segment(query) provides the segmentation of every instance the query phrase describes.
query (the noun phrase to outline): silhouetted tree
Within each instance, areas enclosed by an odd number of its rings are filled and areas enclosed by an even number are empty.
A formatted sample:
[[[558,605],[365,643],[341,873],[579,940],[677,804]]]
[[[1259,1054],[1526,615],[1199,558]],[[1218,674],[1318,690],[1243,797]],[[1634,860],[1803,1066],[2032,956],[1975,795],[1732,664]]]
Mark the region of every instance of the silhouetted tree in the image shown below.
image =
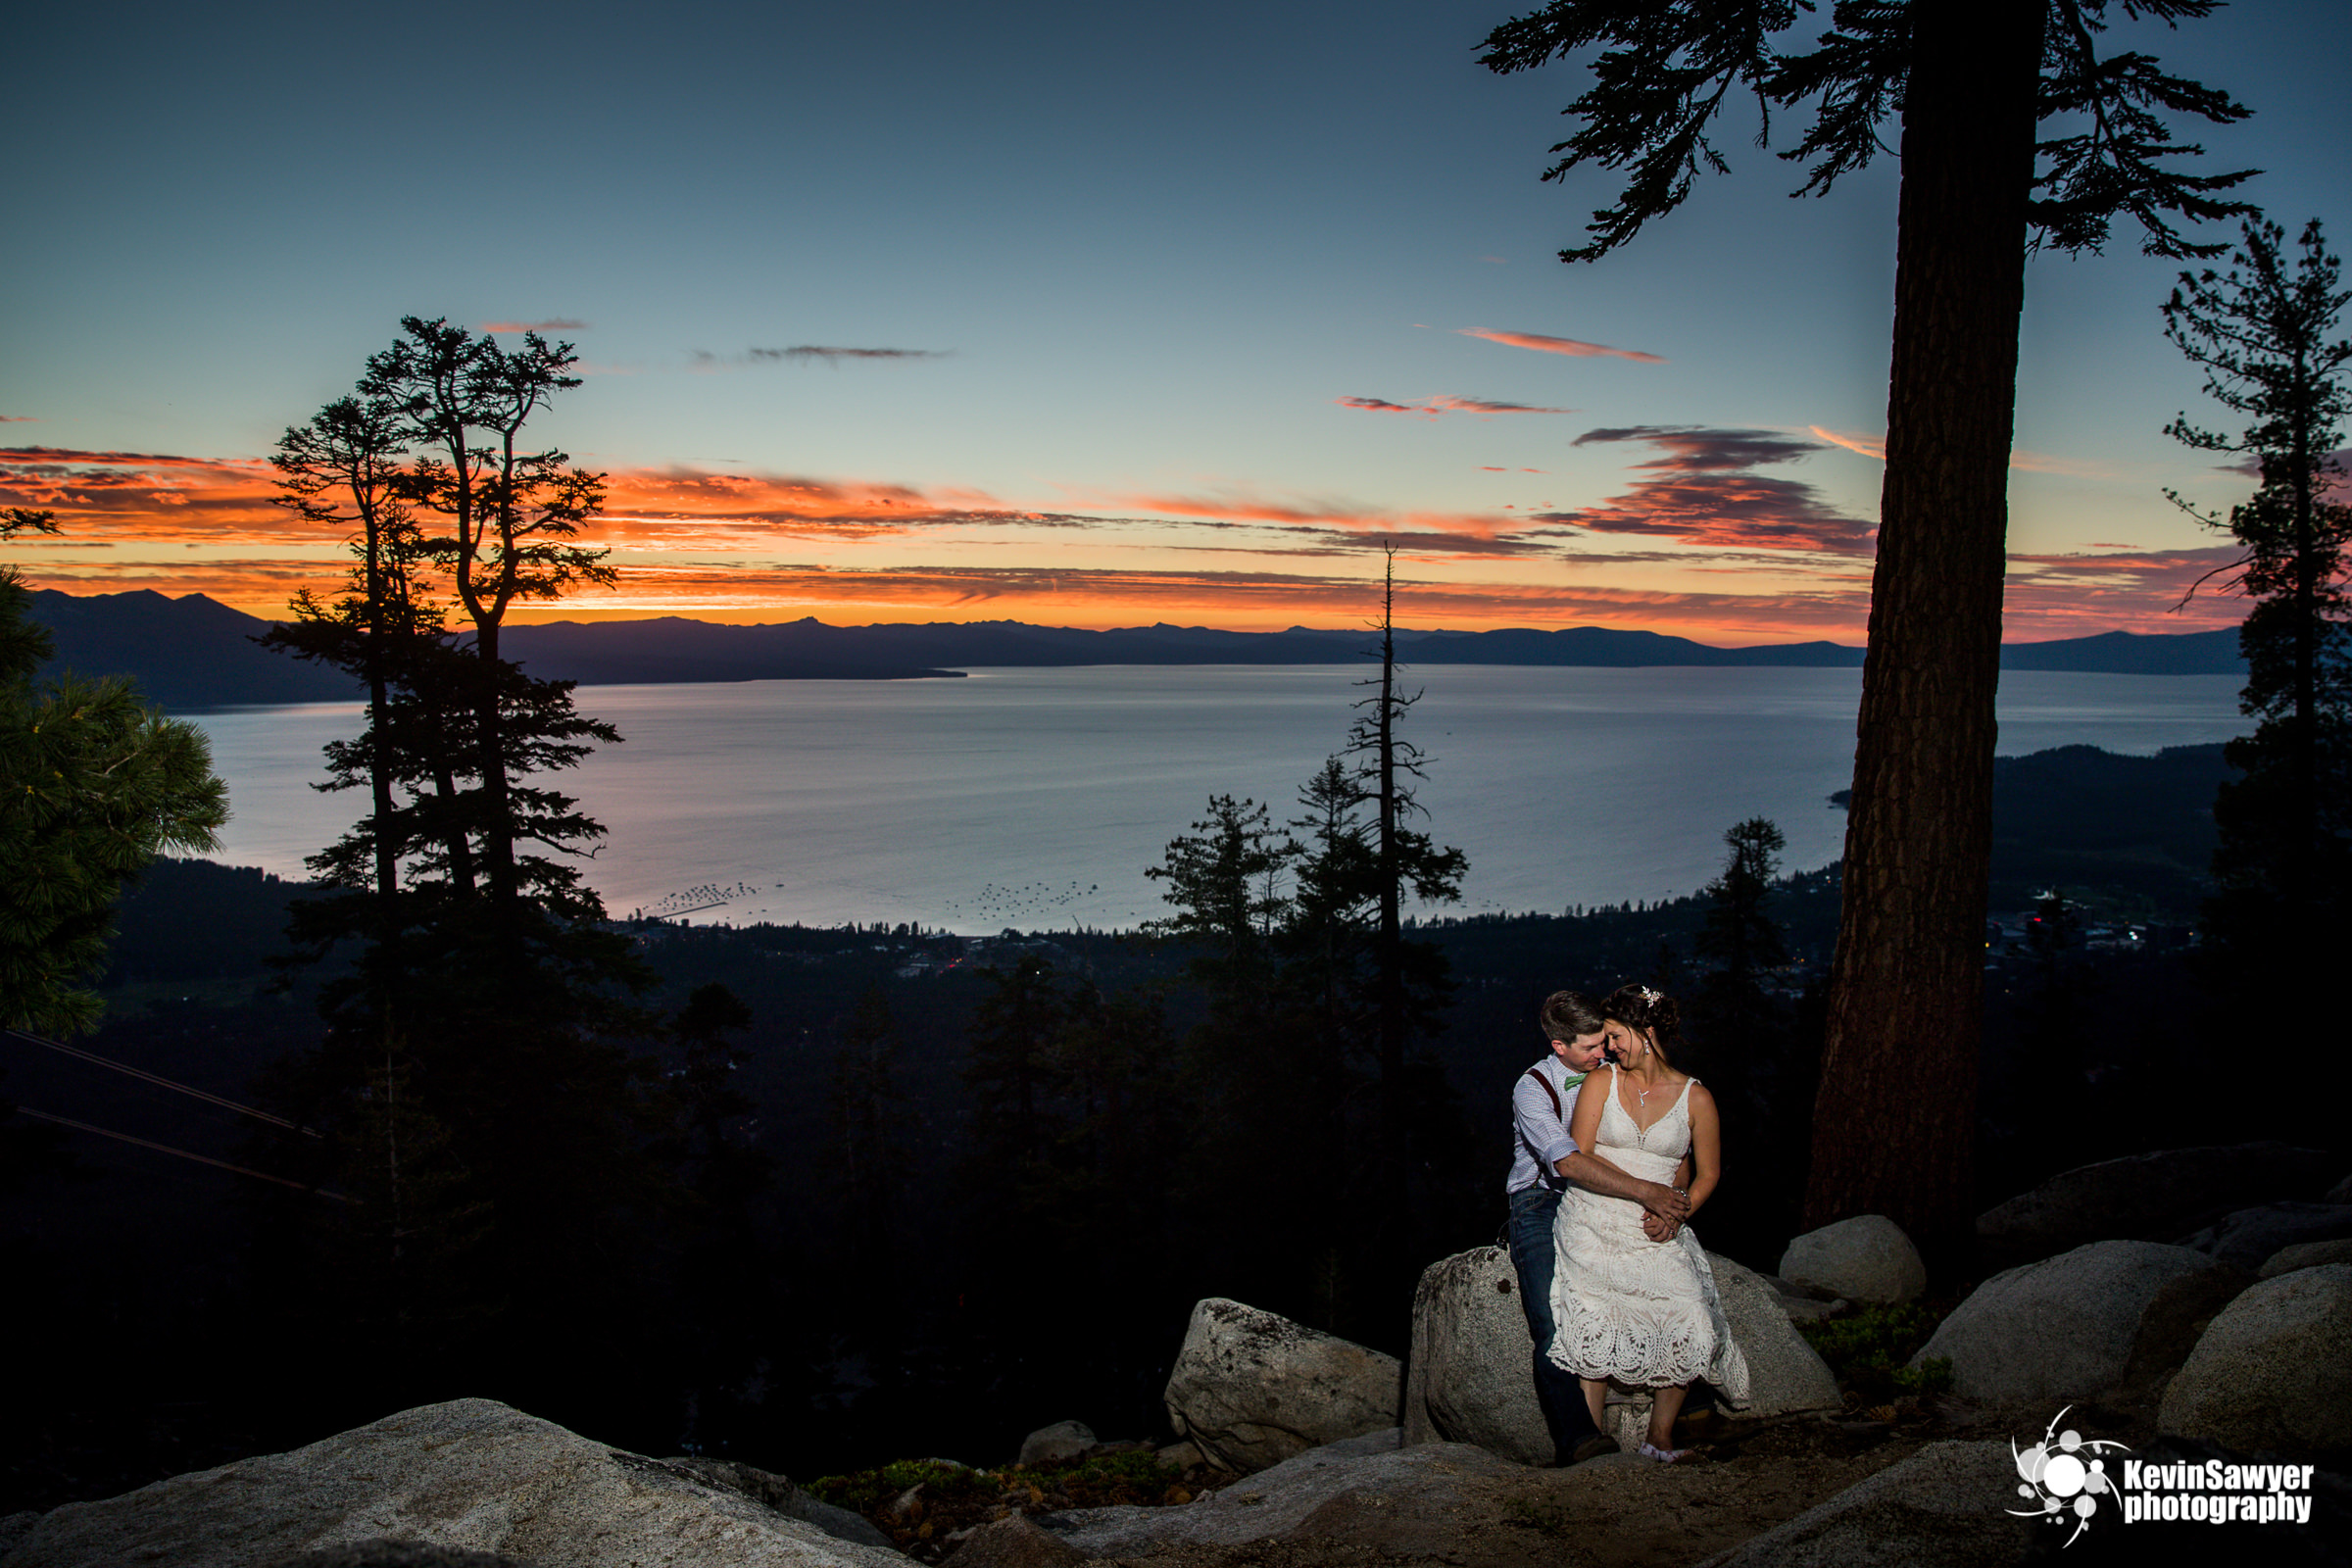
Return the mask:
[[[1729,854],[1722,873],[1703,890],[1707,913],[1693,945],[1696,957],[1710,966],[1700,978],[1693,1001],[1708,1066],[1707,1080],[1726,1108],[1753,1112],[1757,1078],[1784,1044],[1786,1018],[1765,990],[1764,976],[1788,961],[1784,932],[1768,906],[1786,838],[1774,822],[1760,817],[1740,821],[1723,835]],[[1783,1113],[1801,1113],[1803,1107],[1781,1106]]]
[[[1719,965],[1715,972],[1735,984],[1756,987],[1762,974],[1788,962],[1783,927],[1769,914],[1768,904],[1786,838],[1770,819],[1758,817],[1741,821],[1726,831],[1723,841],[1731,852],[1721,874],[1703,890],[1708,902],[1707,916],[1695,943],[1696,955]]]
[[[844,1257],[867,1300],[880,1310],[893,1303],[909,1147],[902,1125],[906,1103],[898,1032],[883,985],[868,986],[840,1029],[831,1085],[835,1157],[831,1163],[840,1192]]]
[[[1590,162],[1629,172],[1615,203],[1592,216],[1592,242],[1561,257],[1593,261],[1686,199],[1699,171],[1728,167],[1707,133],[1735,87],[1753,94],[1762,109],[1813,107],[1804,136],[1782,156],[1809,163],[1805,193],[1822,192],[1886,150],[1881,126],[1899,118],[1902,172],[1885,481],[1843,877],[1844,906],[1832,978],[1807,1224],[1874,1210],[1891,1215],[1940,1256],[1967,1245],[1978,1050],[2009,458],[2025,258],[2032,246],[2097,250],[2119,214],[2139,221],[2154,255],[2212,255],[2221,247],[2189,244],[2169,220],[2236,217],[2252,210],[2224,196],[2245,173],[2190,174],[2166,165],[2202,149],[2173,140],[2163,113],[2232,122],[2247,112],[2223,93],[2166,73],[2145,53],[2100,54],[2107,0],[1838,0],[1832,29],[1809,52],[1782,53],[1773,40],[1799,19],[1797,0],[1561,0],[1493,30],[1482,62],[1503,74],[1598,49],[1592,86],[1568,107],[1580,123],[1547,179]],[[2215,0],[2133,0],[2123,13],[2169,24],[2209,15]],[[2061,133],[2036,140],[2042,122],[2056,118]]]
[[[388,399],[347,397],[328,404],[305,425],[286,429],[272,458],[282,494],[276,499],[308,522],[352,530],[349,541],[357,560],[348,590],[331,604],[321,602],[306,587],[296,594],[294,627],[273,629],[263,642],[357,674],[368,694],[369,715],[364,767],[348,771],[366,776],[377,825],[391,823],[397,775],[390,757],[392,689],[415,642],[441,634],[440,615],[415,589],[415,568],[421,559],[420,540],[409,511],[397,498],[407,432],[401,410]],[[372,835],[372,890],[388,922],[398,886],[400,847],[386,827]]]
[[[2304,227],[2290,261],[2280,226],[2249,221],[2229,272],[2184,272],[2164,308],[2167,336],[2206,371],[2205,393],[2252,422],[2237,435],[2208,430],[2178,416],[2167,432],[2196,449],[2251,457],[2260,476],[2254,496],[2223,516],[2195,514],[2233,535],[2242,553],[2215,575],[2253,601],[2238,636],[2249,668],[2240,710],[2259,721],[2254,735],[2233,741],[2226,755],[2244,776],[2224,786],[2216,802],[2218,890],[2205,922],[2219,961],[2239,980],[2256,970],[2311,974],[2342,949],[2348,922],[2345,889],[2352,874],[2352,604],[2345,593],[2345,550],[2352,541],[2352,509],[2340,498],[2346,472],[2336,449],[2352,400],[2346,377],[2352,342],[2330,338],[2351,296],[2314,220]]]
[[[739,1209],[750,1195],[764,1186],[771,1161],[732,1135],[730,1124],[754,1110],[757,1104],[733,1080],[745,1058],[728,1036],[748,1030],[755,1019],[750,1007],[723,984],[714,982],[696,988],[670,1022],[670,1030],[684,1056],[675,1088],[689,1144],[688,1154],[700,1197],[714,1209]]]
[[[35,673],[55,653],[52,637],[30,617],[30,597],[15,567],[0,567],[0,1026],[66,1034],[92,1027],[100,1004],[87,983],[103,965],[115,906],[124,885],[164,850],[210,851],[228,812],[224,785],[211,773],[208,744],[200,729],[147,708],[126,678],[89,679],[69,672],[38,682]],[[9,509],[0,514],[0,540],[22,531],[57,532],[52,513]]]
[[[1411,780],[1425,779],[1426,753],[1400,733],[1400,723],[1422,695],[1399,690],[1395,639],[1394,549],[1386,550],[1379,675],[1360,684],[1377,688],[1359,703],[1347,751],[1357,760],[1358,798],[1374,811],[1366,833],[1371,903],[1377,914],[1370,946],[1371,982],[1368,1012],[1375,1035],[1379,1108],[1378,1153],[1372,1181],[1372,1211],[1393,1226],[1403,1225],[1409,1214],[1407,1144],[1412,1117],[1406,1072],[1409,1042],[1433,1029],[1451,987],[1443,954],[1431,944],[1406,940],[1402,931],[1402,907],[1408,897],[1427,903],[1457,902],[1466,859],[1458,849],[1438,849],[1428,836],[1405,825],[1413,812],[1421,811]]]
[[[979,971],[991,989],[974,1012],[965,1077],[977,1116],[974,1149],[987,1182],[1010,1185],[1016,1193],[1041,1179],[1051,1144],[1059,1126],[1057,1100],[1060,1067],[1056,1046],[1068,1009],[1051,963],[1035,954],[1023,954],[1010,970],[993,966]]]
[[[1692,947],[1703,968],[1692,994],[1693,1047],[1690,1063],[1715,1094],[1722,1118],[1725,1168],[1740,1171],[1710,1209],[1711,1238],[1729,1230],[1768,1247],[1779,1245],[1796,1223],[1810,1146],[1810,1112],[1816,1084],[1797,1033],[1791,1007],[1766,984],[1769,975],[1788,962],[1786,932],[1772,910],[1785,836],[1773,821],[1759,817],[1739,822],[1723,834],[1728,853],[1722,873],[1704,889],[1707,910]]]
[[[1251,800],[1212,795],[1205,816],[1168,844],[1162,862],[1146,870],[1147,878],[1167,884],[1160,896],[1175,912],[1145,924],[1147,933],[1183,940],[1194,948],[1187,969],[1208,994],[1212,1008],[1237,1029],[1252,1028],[1273,1004],[1276,961],[1273,940],[1292,909],[1287,877],[1298,847],[1275,832],[1268,808]]]
[[[370,359],[359,392],[365,400],[400,408],[408,441],[428,453],[405,469],[395,489],[400,500],[440,516],[450,531],[426,541],[470,625],[478,676],[472,692],[474,770],[484,796],[479,858],[492,904],[503,914],[527,893],[516,843],[528,841],[510,808],[511,776],[529,764],[512,754],[500,671],[502,627],[514,604],[557,599],[579,584],[613,581],[604,551],[572,543],[603,501],[602,477],[570,466],[561,450],[524,451],[522,427],[561,391],[579,386],[572,348],[526,331],[521,349],[508,352],[493,335],[410,317],[392,347]]]
[[[482,1214],[487,1237],[472,1252],[493,1316],[466,1348],[535,1375],[623,1330],[646,1276],[597,1260],[651,1249],[656,1216],[675,1217],[677,1191],[656,1155],[684,1159],[698,1176],[704,1217],[735,1213],[764,1168],[716,1134],[726,1114],[704,1103],[681,1138],[650,1063],[628,1048],[662,1028],[632,998],[652,979],[575,863],[605,832],[569,797],[532,778],[574,765],[617,731],[575,710],[570,683],[536,679],[498,654],[497,631],[510,606],[612,577],[598,552],[570,542],[602,499],[598,477],[569,467],[562,453],[524,450],[522,427],[570,378],[571,351],[529,335],[515,352],[445,322],[408,318],[394,346],[370,359],[357,391],[285,434],[276,457],[284,502],[310,520],[346,530],[354,560],[344,590],[329,601],[305,592],[270,644],[350,673],[369,697],[362,734],[328,746],[326,789],[366,788],[372,808],[347,835],[309,860],[328,892],[298,906],[291,936],[310,956],[356,939],[358,956],[320,988],[328,1034],[315,1057],[283,1074],[287,1105],[339,1149],[370,1149],[392,1084],[411,1116],[445,1132],[465,1212]],[[687,1100],[709,1084],[725,1020],[689,1004]],[[553,1289],[576,1293],[566,1337],[530,1324],[524,1303]],[[453,636],[446,619],[453,602],[470,621],[470,641]]]

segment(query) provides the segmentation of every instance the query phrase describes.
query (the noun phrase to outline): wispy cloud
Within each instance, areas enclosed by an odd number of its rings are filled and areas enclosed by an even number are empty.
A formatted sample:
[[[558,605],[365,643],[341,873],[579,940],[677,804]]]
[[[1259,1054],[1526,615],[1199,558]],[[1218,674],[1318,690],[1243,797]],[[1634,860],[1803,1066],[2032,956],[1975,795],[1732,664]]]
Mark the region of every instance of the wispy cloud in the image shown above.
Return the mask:
[[[527,322],[508,320],[482,323],[478,329],[487,333],[504,333],[509,334],[528,332],[548,333],[584,331],[589,329],[589,323],[584,320],[566,318],[556,318],[538,321]]]
[[[1841,513],[1803,481],[1754,472],[1758,466],[1793,462],[1821,448],[1777,431],[1645,425],[1595,429],[1578,437],[1577,445],[1639,443],[1657,450],[1660,456],[1633,466],[1643,474],[1629,491],[1583,510],[1541,514],[1541,518],[1597,532],[1649,535],[1708,548],[1801,550],[1852,556],[1870,551],[1874,524]]]
[[[2328,453],[2321,463],[2321,467],[2329,474],[2324,493],[2331,500],[2341,502],[2352,501],[2352,449],[2340,448]],[[2216,466],[2219,471],[2240,475],[2259,481],[2261,473],[2260,461],[2251,454],[2234,462]]]
[[[2063,476],[2086,479],[2112,479],[2120,477],[2112,466],[2095,461],[2066,458],[2020,449],[2012,449],[2008,466],[2015,470],[2055,474]]]
[[[1881,462],[1885,461],[1886,453],[1884,436],[1874,437],[1851,433],[1837,432],[1818,425],[1809,425],[1808,429],[1811,434],[1824,442]]]
[[[1612,357],[1649,364],[1668,363],[1663,357],[1642,351],[1617,348],[1570,338],[1543,334],[1476,329],[1456,329],[1460,334],[1532,351],[1578,357]]]
[[[1102,491],[1067,487],[1068,504],[1076,508],[1199,520],[1217,525],[1266,525],[1286,529],[1322,529],[1362,542],[1410,534],[1450,542],[1452,550],[1467,554],[1486,554],[1497,539],[1525,530],[1526,518],[1486,512],[1402,511],[1372,506],[1345,498],[1321,496],[1268,496],[1245,485],[1225,485],[1206,493]]]
[[[2011,554],[2008,559],[2008,580],[2004,601],[2004,634],[2010,639],[2074,636],[2118,629],[2145,632],[2188,632],[2235,625],[2243,619],[2243,602],[2220,579],[2213,580],[2183,607],[2180,601],[2191,585],[2240,556],[2232,545],[2167,550],[2126,549],[2100,553]]]
[[[1404,414],[1432,417],[1450,413],[1465,413],[1484,416],[1501,414],[1572,414],[1580,411],[1573,409],[1536,406],[1506,401],[1438,395],[1407,404],[1375,397],[1348,397],[1335,400],[1339,406],[1383,413]]]
[[[1329,497],[1268,496],[1239,485],[1204,493],[1135,492],[1067,487],[1057,506],[1022,506],[977,489],[871,483],[770,474],[723,472],[681,466],[614,470],[606,476],[609,500],[596,527],[608,542],[645,550],[760,549],[761,540],[857,540],[910,536],[949,527],[1049,529],[1103,535],[1140,529],[1167,536],[1174,528],[1208,532],[1197,548],[1321,556],[1364,556],[1389,544],[1416,556],[1466,561],[1555,554],[1559,545],[1529,528],[1529,519],[1487,513],[1398,512]]]
[[[824,540],[847,544],[954,528],[1043,529],[1102,534],[1182,529],[1227,531],[1230,549],[1289,549],[1318,555],[1363,554],[1389,538],[1419,554],[1472,560],[1541,554],[1558,547],[1531,536],[1531,517],[1507,513],[1396,511],[1338,498],[1267,495],[1242,485],[1190,494],[1115,492],[1072,487],[1052,507],[1030,506],[972,487],[916,485],[676,466],[615,468],[605,473],[607,504],[592,527],[600,542],[637,551],[765,551],[786,540]],[[70,538],[202,546],[326,545],[337,542],[274,502],[276,473],[267,462],[29,447],[0,449],[0,504],[56,510]]]
[[[2080,478],[2104,479],[2117,477],[2112,468],[2097,463],[2060,458],[2015,448],[2010,455],[2008,467],[2022,471],[2044,472]],[[1820,440],[1880,462],[1886,461],[1886,437],[1834,431],[1819,425],[1808,425],[1809,432]]]
[[[14,416],[0,415],[0,423],[32,422],[40,422],[32,416]]]
[[[764,367],[785,364],[820,364],[836,368],[846,364],[898,363],[953,358],[953,351],[813,345],[799,345],[781,348],[752,346],[739,354],[723,355],[701,349],[692,350],[688,359],[692,368],[706,371]]]
[[[795,361],[805,363],[821,363],[836,367],[843,363],[911,361],[950,357],[950,351],[810,345],[800,345],[781,349],[753,347],[747,352],[754,362]]]

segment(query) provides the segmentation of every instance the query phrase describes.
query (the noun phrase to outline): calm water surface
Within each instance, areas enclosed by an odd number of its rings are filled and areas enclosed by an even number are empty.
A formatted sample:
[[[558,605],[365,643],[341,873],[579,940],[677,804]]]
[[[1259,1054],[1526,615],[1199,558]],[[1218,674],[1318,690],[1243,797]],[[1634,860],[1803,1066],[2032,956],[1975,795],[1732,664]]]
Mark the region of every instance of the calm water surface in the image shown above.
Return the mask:
[[[964,679],[582,687],[580,709],[618,725],[627,743],[599,753],[564,782],[611,831],[588,875],[615,913],[699,910],[696,921],[915,922],[968,933],[1077,925],[1127,927],[1163,911],[1145,871],[1217,792],[1255,798],[1289,817],[1298,786],[1344,743],[1360,665],[977,669]],[[1849,782],[1858,670],[1437,666],[1407,673],[1427,693],[1403,730],[1430,754],[1424,827],[1470,858],[1462,910],[1545,910],[1691,892],[1720,868],[1723,829],[1747,815],[1771,816],[1788,836],[1788,867],[1824,865],[1839,854],[1844,817],[1825,798]],[[309,705],[202,714],[235,811],[218,859],[291,875],[366,808],[363,793],[318,794],[319,747],[359,728],[357,705]],[[2138,754],[2237,735],[2236,679],[2008,672],[2001,681],[2001,752],[2010,755],[2080,742]]]

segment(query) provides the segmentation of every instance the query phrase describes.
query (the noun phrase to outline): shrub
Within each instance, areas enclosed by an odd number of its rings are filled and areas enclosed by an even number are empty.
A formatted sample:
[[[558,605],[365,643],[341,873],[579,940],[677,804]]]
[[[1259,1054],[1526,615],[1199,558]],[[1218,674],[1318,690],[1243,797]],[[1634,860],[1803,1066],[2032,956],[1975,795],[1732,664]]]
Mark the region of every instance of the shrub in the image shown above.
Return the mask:
[[[1948,1310],[1916,1303],[1873,1307],[1849,1316],[1801,1324],[1797,1328],[1831,1368],[1841,1387],[1864,1402],[1880,1402],[1895,1395],[1936,1393],[1950,1388],[1950,1360],[1938,1356],[1914,1369],[1906,1364],[1929,1340]]]

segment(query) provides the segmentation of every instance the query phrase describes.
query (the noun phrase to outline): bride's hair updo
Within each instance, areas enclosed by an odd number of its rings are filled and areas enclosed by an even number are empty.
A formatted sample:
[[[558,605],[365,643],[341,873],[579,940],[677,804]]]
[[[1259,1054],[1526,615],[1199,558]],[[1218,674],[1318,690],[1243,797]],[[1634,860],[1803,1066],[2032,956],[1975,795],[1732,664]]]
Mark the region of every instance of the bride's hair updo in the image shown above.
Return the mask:
[[[1672,1066],[1670,1052],[1684,1044],[1679,1031],[1680,1007],[1671,997],[1645,985],[1625,985],[1611,993],[1599,1005],[1604,1017],[1642,1031],[1654,1033],[1656,1050],[1663,1063]]]

